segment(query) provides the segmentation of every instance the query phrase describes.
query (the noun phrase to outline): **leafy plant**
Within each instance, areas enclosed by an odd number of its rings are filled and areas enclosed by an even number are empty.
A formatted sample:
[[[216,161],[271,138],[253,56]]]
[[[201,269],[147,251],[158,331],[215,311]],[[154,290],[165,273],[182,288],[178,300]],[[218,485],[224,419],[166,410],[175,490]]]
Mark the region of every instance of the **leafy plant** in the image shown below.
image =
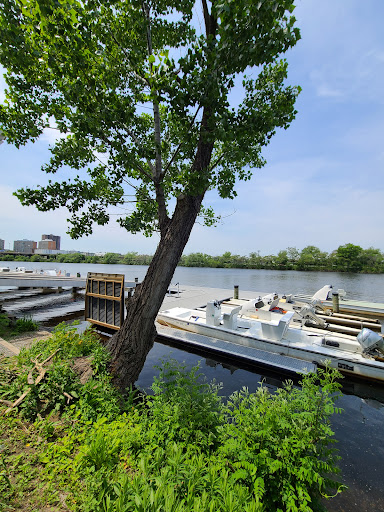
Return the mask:
[[[160,371],[159,377],[155,377],[152,387],[154,395],[148,398],[146,403],[150,410],[149,420],[156,429],[151,430],[160,445],[163,441],[170,442],[196,443],[208,447],[214,445],[218,438],[223,419],[223,412],[222,403],[218,393],[220,386],[214,383],[206,383],[198,365],[188,371],[185,365],[181,364],[174,360],[162,360],[162,365],[157,367]]]
[[[6,510],[7,505],[7,501],[9,500],[13,490],[9,476],[9,471],[6,464],[4,459],[5,459],[4,455],[0,452],[0,511]]]
[[[272,393],[263,385],[253,394],[244,389],[234,394],[226,401],[218,395],[219,385],[207,383],[202,377],[199,366],[190,369],[174,360],[163,360],[152,387],[153,396],[138,395],[133,389],[124,399],[112,386],[108,368],[108,357],[92,331],[79,335],[73,326],[61,325],[50,339],[37,343],[16,358],[0,362],[1,377],[0,396],[14,399],[30,386],[31,390],[19,408],[23,415],[34,420],[33,424],[22,424],[18,416],[5,415],[0,426],[0,435],[6,439],[10,449],[1,453],[0,474],[0,489],[10,503],[28,496],[32,509],[44,508],[47,503],[60,506],[63,494],[69,509],[80,512],[214,512],[319,511],[323,509],[321,499],[343,490],[343,486],[332,478],[339,472],[330,421],[332,414],[341,412],[334,404],[339,395],[338,372],[330,368],[303,377],[299,387],[289,383]],[[82,385],[73,370],[72,362],[83,355],[95,363],[93,377]],[[40,384],[28,384],[31,369],[53,354],[49,369]],[[32,450],[19,453],[18,445]],[[65,392],[73,397],[69,402]]]
[[[4,334],[8,332],[9,328],[11,322],[9,318],[6,314],[2,313],[0,315],[0,335],[3,336],[4,336]]]
[[[2,313],[0,316],[0,336],[4,336],[6,338],[20,334],[26,332],[32,332],[37,331],[39,327],[38,323],[34,321],[31,317],[27,317],[21,318],[14,320],[10,319],[7,314]]]
[[[332,446],[335,441],[332,437],[333,433],[330,423],[330,418],[333,413],[341,413],[340,409],[334,407],[334,402],[340,394],[340,385],[336,379],[340,377],[336,370],[329,368],[325,370],[319,369],[317,373],[306,375],[301,382],[301,388],[295,388],[290,381],[274,394],[270,394],[266,387],[261,386],[255,394],[250,394],[246,388],[232,395],[227,405],[228,427],[221,450],[234,469],[233,477],[234,481],[242,481],[251,490],[261,484],[265,490],[264,503],[268,510],[288,510],[292,511],[317,510],[321,508],[320,498],[327,497],[330,490],[335,489],[337,494],[343,487],[340,483],[331,479],[331,474],[338,474],[337,462],[339,458]]]
[[[37,331],[39,327],[39,324],[32,319],[32,317],[23,317],[25,318],[21,318],[17,319],[13,328],[12,334],[16,335],[19,334],[26,332],[30,332]]]

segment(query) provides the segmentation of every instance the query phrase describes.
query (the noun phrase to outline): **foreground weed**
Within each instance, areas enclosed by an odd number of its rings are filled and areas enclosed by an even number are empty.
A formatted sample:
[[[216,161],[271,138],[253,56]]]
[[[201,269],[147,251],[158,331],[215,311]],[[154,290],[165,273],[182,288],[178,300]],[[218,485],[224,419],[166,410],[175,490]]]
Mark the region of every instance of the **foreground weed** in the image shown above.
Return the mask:
[[[227,413],[230,420],[221,450],[234,469],[233,478],[244,483],[250,488],[261,483],[265,489],[265,497],[264,502],[268,510],[277,509],[295,511],[321,509],[320,499],[343,490],[343,485],[330,477],[340,472],[337,466],[339,458],[332,446],[335,442],[330,423],[331,414],[342,412],[333,405],[340,394],[339,390],[340,386],[336,379],[341,376],[336,371],[329,368],[304,377],[300,388],[293,387],[292,383],[288,383],[274,394],[270,394],[265,387],[260,387],[256,394],[250,394],[246,388],[232,395],[228,403]]]
[[[39,328],[39,324],[32,319],[32,317],[23,317],[25,318],[20,318],[15,321],[15,324],[12,330],[12,335],[16,335],[27,332],[33,332],[38,330]]]
[[[207,383],[201,373],[198,365],[187,371],[186,366],[173,360],[164,359],[159,367],[159,377],[155,377],[152,387],[154,394],[147,399],[147,404],[150,409],[149,421],[156,425],[155,435],[157,444],[172,442],[194,443],[208,447],[214,447],[219,440],[220,430],[224,419],[222,402],[218,394],[220,386],[214,383]]]
[[[153,395],[139,398],[132,390],[124,400],[112,386],[108,368],[108,355],[91,331],[79,336],[73,327],[60,326],[49,340],[37,343],[17,357],[0,363],[1,378],[0,395],[3,400],[12,400],[29,387],[30,391],[24,402],[0,423],[0,434],[5,446],[0,452],[0,492],[4,495],[2,507],[18,505],[26,499],[30,510],[38,510],[50,504],[59,506],[65,496],[65,507],[77,512],[262,512],[276,511],[307,512],[322,510],[320,499],[343,489],[333,478],[337,473],[337,455],[332,445],[331,414],[341,412],[334,405],[339,394],[338,373],[330,368],[303,377],[300,388],[289,383],[272,394],[263,385],[252,395],[245,389],[232,395],[226,403],[218,396],[219,386],[203,381],[198,365],[190,370],[175,361],[164,361],[152,387]],[[73,370],[73,362],[79,357],[86,358],[92,366],[93,377],[83,385]],[[40,385],[30,385],[32,372],[53,353],[50,365]],[[34,422],[22,422],[17,411]]]

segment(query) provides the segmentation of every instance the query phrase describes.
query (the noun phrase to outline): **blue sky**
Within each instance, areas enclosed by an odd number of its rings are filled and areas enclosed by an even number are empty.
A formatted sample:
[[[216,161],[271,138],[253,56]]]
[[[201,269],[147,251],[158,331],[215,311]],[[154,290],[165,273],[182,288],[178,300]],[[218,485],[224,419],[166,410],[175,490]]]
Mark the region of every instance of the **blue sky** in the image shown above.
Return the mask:
[[[227,251],[244,255],[258,251],[262,254],[275,254],[281,249],[314,245],[328,252],[348,242],[367,248],[371,246],[384,250],[383,224],[384,208],[384,42],[382,27],[384,16],[384,0],[298,0],[295,12],[302,35],[301,41],[286,56],[289,63],[289,83],[300,85],[303,90],[297,102],[297,117],[288,130],[278,132],[263,153],[268,163],[262,170],[256,170],[251,181],[238,185],[238,197],[234,201],[218,199],[215,193],[210,193],[207,202],[224,218],[217,228],[208,228],[196,224],[185,252],[203,252],[214,255]],[[6,248],[13,247],[13,240],[26,238],[38,241],[44,232],[62,235],[62,248],[70,250],[153,253],[159,239],[155,236],[149,239],[139,235],[129,235],[113,221],[108,226],[95,228],[94,234],[76,241],[66,235],[68,213],[64,210],[44,214],[31,207],[22,207],[11,192],[24,185],[34,186],[47,180],[39,168],[48,158],[48,147],[54,134],[47,131],[38,142],[18,150],[4,143],[0,147],[0,238],[4,239]],[[0,102],[3,98],[4,80],[0,77]]]

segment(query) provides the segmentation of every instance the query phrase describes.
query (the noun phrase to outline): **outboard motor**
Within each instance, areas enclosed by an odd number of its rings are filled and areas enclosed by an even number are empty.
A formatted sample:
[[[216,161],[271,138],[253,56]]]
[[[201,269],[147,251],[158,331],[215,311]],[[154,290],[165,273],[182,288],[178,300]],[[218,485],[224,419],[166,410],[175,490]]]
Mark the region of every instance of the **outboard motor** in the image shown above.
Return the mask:
[[[384,342],[383,338],[380,334],[373,331],[367,328],[363,328],[357,336],[357,339],[361,346],[363,350],[363,354],[374,353],[375,351],[379,351],[384,354]]]
[[[261,298],[260,295],[257,300],[256,300],[254,305],[255,309],[258,309],[264,306],[265,304]]]
[[[303,325],[305,325],[307,320],[309,320],[317,325],[322,328],[326,328],[327,324],[324,320],[316,315],[314,308],[309,305],[304,305],[297,314],[302,317],[302,321]]]
[[[332,285],[326,285],[319,290],[313,295],[311,300],[318,299],[321,301],[324,301],[330,298],[331,297],[333,288]]]

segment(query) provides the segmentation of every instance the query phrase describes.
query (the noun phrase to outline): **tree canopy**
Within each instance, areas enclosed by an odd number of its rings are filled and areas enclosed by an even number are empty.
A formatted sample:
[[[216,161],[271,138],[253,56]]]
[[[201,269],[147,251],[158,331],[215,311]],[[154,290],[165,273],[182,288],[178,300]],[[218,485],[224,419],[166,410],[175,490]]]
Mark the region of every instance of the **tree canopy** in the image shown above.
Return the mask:
[[[265,0],[257,2],[247,0],[203,2],[202,20],[196,17],[196,7],[191,0],[118,1],[114,0],[4,0],[0,9],[0,62],[6,68],[7,97],[0,109],[0,127],[9,142],[18,146],[37,139],[48,126],[56,128],[61,135],[51,149],[51,159],[42,169],[53,177],[48,185],[22,189],[16,193],[22,203],[46,211],[66,205],[71,214],[70,236],[77,237],[91,233],[93,224],[106,224],[109,220],[108,207],[130,203],[130,211],[119,218],[119,223],[130,232],[150,234],[155,230],[165,232],[176,199],[183,194],[196,195],[215,187],[222,198],[230,198],[236,195],[236,179],[250,179],[251,169],[265,165],[260,149],[269,142],[277,127],[287,128],[295,114],[294,103],[300,88],[284,85],[288,64],[278,56],[295,44],[300,36],[292,13],[294,6],[291,0]],[[73,177],[55,181],[61,168],[68,166],[74,171]],[[212,222],[212,211],[202,209],[207,224]],[[198,152],[199,143],[209,149],[208,153]],[[208,160],[197,165],[197,158]],[[204,29],[198,29],[203,18]]]
[[[287,128],[296,115],[294,105],[300,87],[286,85],[287,63],[279,56],[297,43],[300,36],[293,17],[294,3],[290,0],[202,0],[201,5],[189,0],[5,0],[0,6],[0,62],[6,70],[6,100],[0,107],[0,128],[7,140],[18,147],[30,140],[35,141],[47,127],[53,125],[62,135],[51,148],[52,157],[42,169],[54,178],[66,167],[74,171],[73,177],[48,181],[46,185],[18,190],[16,194],[24,205],[36,205],[42,212],[66,206],[71,214],[69,234],[74,238],[92,233],[94,223],[104,225],[110,220],[110,206],[124,207],[128,200],[131,209],[123,212],[118,221],[128,232],[149,234],[160,232],[160,241],[145,278],[127,304],[128,313],[124,324],[108,343],[114,372],[122,389],[135,382],[156,336],[155,319],[197,217],[202,214],[207,224],[214,222],[214,213],[202,203],[208,190],[215,189],[223,199],[236,196],[236,181],[250,179],[253,169],[265,165],[261,151],[278,128]]]

